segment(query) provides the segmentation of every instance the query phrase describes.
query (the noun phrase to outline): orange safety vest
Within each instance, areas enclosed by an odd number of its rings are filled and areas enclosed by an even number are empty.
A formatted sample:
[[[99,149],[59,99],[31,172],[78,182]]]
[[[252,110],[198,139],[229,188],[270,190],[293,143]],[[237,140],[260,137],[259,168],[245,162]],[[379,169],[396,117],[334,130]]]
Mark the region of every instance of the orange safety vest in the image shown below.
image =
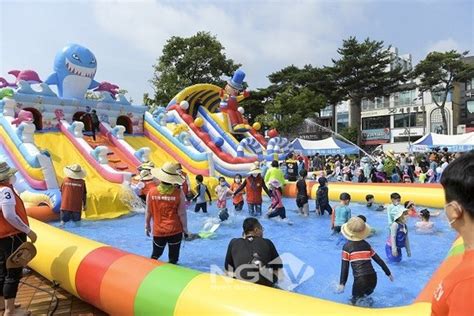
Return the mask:
[[[16,193],[11,185],[0,185],[0,187],[8,187],[12,190],[15,197],[15,212],[25,224],[29,226],[29,224],[24,204],[20,197]],[[2,212],[0,212],[0,238],[3,238],[21,233],[21,232],[12,226],[4,217]]]
[[[66,177],[63,182],[61,186],[61,204],[60,209],[66,211],[73,211],[78,212],[82,211],[83,201],[85,193],[86,195],[86,190],[85,181],[82,179],[74,179]]]
[[[233,197],[233,204],[237,204],[243,201],[243,195],[245,192],[245,189],[238,193],[238,194]],[[230,189],[235,192],[239,187],[240,187],[241,183],[238,184],[234,182],[233,184],[232,182]]]
[[[180,203],[181,190],[176,187],[171,194],[167,195],[162,194],[159,192],[157,186],[148,193],[147,199],[149,199],[148,204],[148,208],[153,218],[153,236],[158,237],[171,236],[183,232],[182,224],[178,214],[178,210]]]
[[[247,203],[254,204],[261,204],[262,202],[262,188],[263,180],[261,176],[253,177],[251,174],[250,176],[246,178],[246,188],[245,186],[247,197]]]

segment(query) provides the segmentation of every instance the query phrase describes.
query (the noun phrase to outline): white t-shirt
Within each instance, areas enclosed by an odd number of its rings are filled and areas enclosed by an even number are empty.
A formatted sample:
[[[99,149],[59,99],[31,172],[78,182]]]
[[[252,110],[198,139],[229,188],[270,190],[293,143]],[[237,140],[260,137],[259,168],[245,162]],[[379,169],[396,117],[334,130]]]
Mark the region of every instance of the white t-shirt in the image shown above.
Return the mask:
[[[16,213],[15,207],[16,205],[15,195],[11,188],[7,187],[0,187],[0,206],[5,220],[18,230],[27,234],[30,232],[30,228],[26,225]]]
[[[15,196],[11,188],[7,187],[0,187],[0,206],[7,205],[16,205]]]

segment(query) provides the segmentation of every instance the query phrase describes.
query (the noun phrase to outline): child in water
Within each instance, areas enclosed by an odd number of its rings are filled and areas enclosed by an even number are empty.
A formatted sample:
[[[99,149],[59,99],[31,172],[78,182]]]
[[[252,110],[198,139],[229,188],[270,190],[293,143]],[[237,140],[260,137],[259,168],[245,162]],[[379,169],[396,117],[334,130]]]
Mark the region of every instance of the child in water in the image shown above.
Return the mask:
[[[341,226],[347,222],[351,217],[351,210],[348,206],[350,203],[351,197],[347,192],[346,194],[345,192],[340,194],[340,205],[335,208],[332,225],[333,232],[336,233],[340,233],[341,231]]]
[[[271,192],[271,204],[266,215],[269,218],[277,217],[278,216],[282,219],[286,219],[286,211],[282,201],[282,197],[281,184],[277,179],[273,179],[269,181],[269,188]]]
[[[400,194],[399,194],[395,192],[391,194],[390,198],[391,198],[392,203],[387,206],[387,213],[388,225],[390,226],[395,220],[394,216],[399,213],[400,210],[404,210],[403,206],[400,205],[401,198]]]
[[[305,216],[309,216],[308,198],[306,182],[307,170],[303,169],[299,171],[300,178],[297,182],[296,184],[297,190],[296,203],[299,210],[299,213]]]
[[[411,253],[406,222],[408,218],[408,211],[400,208],[394,217],[395,221],[391,224],[390,229],[390,234],[385,247],[387,257],[390,262],[401,262],[402,256],[401,248],[405,248],[407,253],[407,257],[411,257]]]
[[[375,203],[374,199],[374,195],[370,194],[369,194],[365,196],[366,200],[366,203],[367,201],[366,207],[372,210],[372,209],[376,211],[382,211],[386,208],[382,205],[375,206],[374,203]]]
[[[426,209],[424,209],[420,211],[420,215],[421,221],[420,221],[415,224],[416,230],[419,233],[423,233],[427,234],[435,232],[434,231],[434,222],[430,222],[430,211]]]
[[[316,195],[316,210],[317,214],[322,215],[323,215],[326,210],[330,216],[333,212],[331,207],[329,204],[328,189],[327,184],[327,180],[325,177],[321,177],[318,179],[319,185]]]
[[[195,208],[195,212],[197,213],[202,209],[203,213],[207,213],[207,203],[205,195],[206,193],[208,197],[210,206],[212,204],[211,197],[211,195],[207,187],[203,182],[203,176],[201,175],[197,175],[196,177],[197,185],[195,189],[195,190],[198,193],[193,197],[193,201],[197,202],[196,203]]]
[[[354,280],[352,291],[352,296],[351,301],[353,305],[357,305],[364,297],[373,293],[377,283],[377,276],[371,262],[372,259],[380,266],[391,281],[393,282],[393,277],[389,269],[385,263],[373,249],[369,243],[365,240],[371,233],[371,229],[361,217],[352,217],[348,222],[342,225],[341,232],[347,240],[343,247],[342,254],[342,259],[340,279],[340,284],[337,291],[340,293],[343,292],[349,275],[349,265],[352,267]]]
[[[224,177],[219,177],[219,184],[215,189],[215,190],[217,197],[217,207],[219,211],[218,215],[220,220],[223,221],[227,220],[229,216],[228,211],[226,206],[226,202],[228,198],[232,197],[233,193],[233,192],[227,185],[226,181]]]
[[[233,200],[234,211],[238,212],[242,211],[244,203],[243,196],[245,192],[245,189],[240,192],[239,193],[234,195]],[[231,185],[230,189],[234,192],[238,189],[241,184],[242,180],[242,176],[240,174],[236,174],[234,178],[234,182]]]

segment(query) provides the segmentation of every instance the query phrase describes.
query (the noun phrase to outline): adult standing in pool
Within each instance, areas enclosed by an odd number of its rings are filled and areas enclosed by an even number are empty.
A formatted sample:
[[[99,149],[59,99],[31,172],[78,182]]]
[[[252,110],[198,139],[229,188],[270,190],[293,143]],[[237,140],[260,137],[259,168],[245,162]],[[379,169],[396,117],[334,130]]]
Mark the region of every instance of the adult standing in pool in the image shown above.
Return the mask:
[[[183,184],[183,179],[177,170],[180,167],[175,163],[167,162],[160,168],[155,168],[151,170],[152,175],[160,181],[159,185],[148,192],[146,200],[146,216],[145,231],[147,235],[153,234],[153,251],[151,257],[153,259],[159,259],[168,243],[169,263],[175,264],[178,262],[180,249],[183,233],[187,235],[187,219],[185,205],[185,197],[179,185]],[[150,222],[153,221],[153,230]]]
[[[463,238],[465,250],[461,263],[457,266],[443,279],[434,292],[432,300],[432,316],[445,315],[468,316],[472,316],[474,311],[474,201],[474,152],[464,154],[447,166],[442,175],[441,182],[444,189],[446,204],[444,208],[450,226]]]
[[[23,202],[17,193],[13,190],[13,185],[15,178],[16,169],[10,168],[6,162],[0,162],[0,206],[1,210],[0,219],[0,308],[5,310],[4,315],[29,315],[29,312],[16,309],[15,303],[19,282],[22,276],[22,268],[7,268],[7,258],[19,248],[26,241],[27,235],[33,243],[36,241],[37,237],[34,231],[30,229],[26,212]]]

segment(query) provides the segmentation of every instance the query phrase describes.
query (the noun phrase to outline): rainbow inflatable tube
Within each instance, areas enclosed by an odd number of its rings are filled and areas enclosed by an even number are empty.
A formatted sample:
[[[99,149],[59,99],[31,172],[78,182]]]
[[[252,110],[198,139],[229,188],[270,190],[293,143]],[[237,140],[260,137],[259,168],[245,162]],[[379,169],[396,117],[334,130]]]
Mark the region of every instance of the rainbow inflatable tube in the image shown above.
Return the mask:
[[[437,208],[443,208],[445,203],[444,192],[441,185],[413,184],[369,183],[329,183],[329,199],[332,200],[338,201],[341,193],[346,192],[350,193],[352,202],[366,203],[365,195],[370,194],[374,195],[375,203],[391,203],[390,194],[396,192],[400,194],[402,202],[404,201],[413,200],[419,205]],[[318,185],[313,185],[311,192],[311,198],[315,200]],[[293,182],[291,185],[297,186]]]
[[[394,308],[371,309],[351,306],[244,282],[221,276],[200,272],[179,266],[167,264],[123,251],[67,232],[35,220],[31,218],[30,225],[38,235],[37,248],[39,253],[30,264],[32,268],[50,280],[59,282],[60,286],[81,299],[112,315],[205,315],[372,315],[376,316],[391,315],[429,315],[432,288],[459,262],[463,250],[460,239],[455,242],[449,256],[443,263],[427,286],[413,304]]]

